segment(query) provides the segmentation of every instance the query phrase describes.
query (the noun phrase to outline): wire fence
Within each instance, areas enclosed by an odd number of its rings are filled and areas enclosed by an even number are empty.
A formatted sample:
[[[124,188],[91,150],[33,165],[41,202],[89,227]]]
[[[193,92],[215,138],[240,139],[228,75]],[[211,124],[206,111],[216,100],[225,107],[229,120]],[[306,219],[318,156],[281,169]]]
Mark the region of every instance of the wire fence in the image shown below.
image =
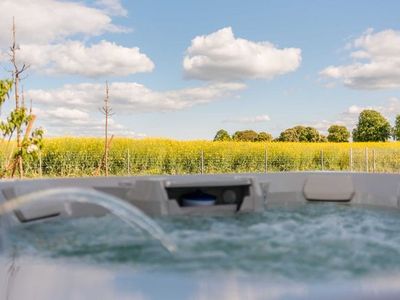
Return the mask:
[[[336,171],[386,173],[400,173],[400,149],[355,149],[351,148],[342,150],[332,149],[304,152],[278,151],[271,151],[266,147],[263,151],[234,153],[225,152],[221,153],[210,152],[203,150],[198,152],[168,153],[164,155],[157,155],[137,153],[128,149],[124,151],[111,151],[109,158],[109,174],[118,176],[129,175],[198,174],[243,173],[259,173],[293,171]],[[69,177],[103,175],[103,172],[96,172],[99,168],[102,158],[102,152],[68,151],[61,153],[40,153],[37,159],[24,162],[25,177]],[[1,163],[4,168],[6,159],[2,158]]]

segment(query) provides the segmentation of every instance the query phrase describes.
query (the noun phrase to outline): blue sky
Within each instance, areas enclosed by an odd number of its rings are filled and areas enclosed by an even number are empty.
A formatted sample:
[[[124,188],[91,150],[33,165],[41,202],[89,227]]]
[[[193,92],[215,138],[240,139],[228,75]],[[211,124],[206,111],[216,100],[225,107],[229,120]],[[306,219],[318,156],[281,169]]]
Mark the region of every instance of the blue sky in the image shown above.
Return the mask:
[[[21,46],[20,61],[29,63],[31,67],[23,84],[27,98],[32,99],[39,124],[45,127],[49,135],[101,135],[102,117],[97,108],[101,106],[105,80],[110,82],[110,99],[115,112],[111,129],[115,134],[134,137],[155,136],[183,139],[212,139],[217,129],[224,128],[231,133],[237,130],[250,129],[269,132],[276,136],[286,128],[301,124],[314,126],[324,133],[331,123],[345,124],[350,130],[354,125],[359,112],[366,107],[376,109],[392,120],[400,110],[400,60],[399,1],[195,1],[129,1],[107,0],[92,1],[20,0],[0,0],[0,10],[10,12],[10,17],[1,20],[0,51],[1,77],[6,77],[7,61],[6,53],[10,35],[11,14],[16,17],[18,40]]]

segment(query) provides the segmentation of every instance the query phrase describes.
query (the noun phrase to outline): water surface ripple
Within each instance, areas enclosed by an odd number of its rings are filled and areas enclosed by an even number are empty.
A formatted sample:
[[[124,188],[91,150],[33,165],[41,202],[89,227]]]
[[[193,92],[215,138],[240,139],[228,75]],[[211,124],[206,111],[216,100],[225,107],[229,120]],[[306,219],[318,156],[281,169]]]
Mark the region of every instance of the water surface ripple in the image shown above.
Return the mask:
[[[126,265],[145,271],[176,272],[186,272],[199,274],[232,272],[240,274],[257,274],[276,279],[303,280],[328,280],[357,278],[392,274],[400,272],[400,213],[393,211],[356,207],[334,204],[315,203],[296,207],[270,207],[264,213],[240,215],[227,217],[169,217],[154,219],[177,245],[179,251],[172,256],[167,253],[153,241],[148,239],[138,229],[137,234],[132,234],[132,229],[112,216],[64,221],[59,221],[16,227],[10,232],[11,239],[21,254],[37,255],[49,257],[116,265]]]

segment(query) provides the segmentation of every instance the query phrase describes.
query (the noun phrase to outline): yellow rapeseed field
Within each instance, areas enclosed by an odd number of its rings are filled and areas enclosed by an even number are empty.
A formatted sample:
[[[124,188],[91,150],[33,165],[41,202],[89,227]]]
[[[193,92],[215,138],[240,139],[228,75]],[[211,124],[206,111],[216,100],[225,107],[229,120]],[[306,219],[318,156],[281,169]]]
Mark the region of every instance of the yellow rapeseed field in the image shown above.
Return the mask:
[[[111,146],[109,163],[110,173],[114,175],[141,174],[181,174],[220,173],[263,172],[318,170],[331,170],[381,172],[400,172],[400,142],[372,143],[296,143],[274,142],[233,142],[191,141],[180,141],[164,139],[143,139],[115,138]],[[94,173],[100,162],[103,154],[103,138],[88,138],[64,137],[62,138],[48,138],[44,140],[44,147],[41,153],[40,160],[24,162],[28,176],[34,177],[40,174],[44,176],[90,176]],[[5,158],[4,149],[1,150],[3,160]]]

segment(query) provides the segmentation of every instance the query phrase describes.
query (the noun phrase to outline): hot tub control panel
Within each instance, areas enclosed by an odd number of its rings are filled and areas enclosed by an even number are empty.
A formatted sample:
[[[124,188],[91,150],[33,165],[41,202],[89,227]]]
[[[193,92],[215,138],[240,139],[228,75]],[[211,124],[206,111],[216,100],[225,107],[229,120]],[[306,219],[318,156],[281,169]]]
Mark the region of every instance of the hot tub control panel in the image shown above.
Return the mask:
[[[264,193],[256,179],[248,177],[233,177],[231,178],[214,179],[204,178],[189,178],[185,180],[173,180],[169,179],[161,180],[138,180],[135,184],[135,188],[130,191],[125,199],[150,215],[219,214],[261,211],[264,207]]]

